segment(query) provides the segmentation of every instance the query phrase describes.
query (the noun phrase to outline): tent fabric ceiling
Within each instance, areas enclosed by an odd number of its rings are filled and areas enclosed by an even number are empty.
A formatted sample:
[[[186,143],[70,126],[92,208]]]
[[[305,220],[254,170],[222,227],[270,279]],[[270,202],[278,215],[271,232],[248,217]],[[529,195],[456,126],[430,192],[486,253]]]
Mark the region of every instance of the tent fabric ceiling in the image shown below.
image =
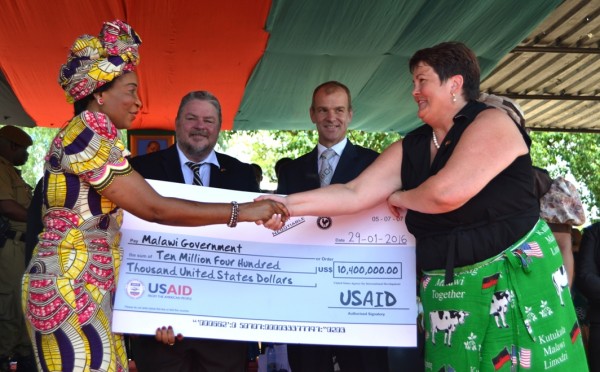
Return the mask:
[[[235,124],[235,129],[309,129],[308,111],[314,87],[325,80],[338,80],[347,84],[353,94],[354,114],[352,128],[370,131],[395,131],[403,134],[419,125],[411,94],[412,84],[408,66],[409,57],[419,49],[448,40],[460,40],[470,46],[479,57],[483,76],[491,71],[498,61],[533,30],[561,1],[469,1],[451,2],[435,0],[352,2],[345,0],[322,1],[318,0],[304,1],[283,0],[270,12],[268,25],[271,36],[265,52],[249,81]]]
[[[240,103],[247,80],[263,52],[269,36],[264,27],[271,4],[271,0],[235,1],[132,0],[74,1],[65,0],[47,1],[42,0],[24,1],[0,0],[3,17],[0,27],[0,68],[26,111],[38,126],[60,127],[72,116],[73,108],[66,101],[63,92],[57,82],[59,68],[66,59],[70,47],[78,35],[86,33],[97,36],[103,22],[118,18],[126,21],[140,34],[143,43],[140,48],[141,62],[138,72],[140,79],[140,94],[144,105],[141,116],[134,123],[134,129],[173,129],[174,117],[182,95],[193,90],[210,90],[219,98],[223,107],[223,129],[231,128],[234,116]]]
[[[175,113],[181,96],[188,91],[203,89],[212,91],[221,101],[223,108],[223,129],[312,129],[308,115],[312,91],[317,84],[328,80],[340,80],[349,86],[353,94],[354,117],[352,128],[370,131],[397,131],[404,134],[419,124],[410,92],[412,85],[407,65],[410,57],[416,50],[447,40],[460,40],[470,46],[480,58],[483,76],[489,74],[499,61],[560,4],[561,0],[515,0],[493,1],[467,0],[451,2],[436,0],[384,0],[373,2],[349,0],[264,0],[244,1],[134,0],[26,1],[0,0],[4,15],[0,28],[0,69],[26,112],[38,126],[60,127],[73,113],[56,81],[59,67],[64,61],[75,38],[82,33],[97,34],[103,21],[119,18],[129,22],[142,37],[140,76],[141,97],[144,103],[142,114],[134,124],[134,129],[172,129]],[[0,101],[0,123],[3,116],[17,117],[17,113],[5,111],[5,102]],[[0,79],[0,99],[8,97]]]

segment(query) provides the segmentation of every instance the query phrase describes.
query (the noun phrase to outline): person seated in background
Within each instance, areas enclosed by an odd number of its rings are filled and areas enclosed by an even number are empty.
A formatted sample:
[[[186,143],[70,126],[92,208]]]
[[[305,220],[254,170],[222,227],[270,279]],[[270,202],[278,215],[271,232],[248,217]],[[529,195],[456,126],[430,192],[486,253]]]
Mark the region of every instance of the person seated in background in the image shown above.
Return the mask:
[[[540,215],[543,220],[547,222],[558,244],[563,259],[563,263],[566,271],[568,286],[571,287],[575,277],[575,266],[574,257],[572,249],[572,234],[573,226],[579,226],[585,224],[585,216],[584,209],[577,190],[574,185],[563,177],[559,177],[552,179],[546,170],[538,167],[534,167],[536,186],[536,195],[538,195],[540,204]]]
[[[27,254],[25,244],[27,229],[27,209],[32,199],[31,187],[22,179],[20,169],[16,168],[26,164],[28,157],[28,149],[33,143],[31,137],[23,130],[14,126],[8,125],[0,128],[0,371],[8,371],[10,363],[16,363],[19,371],[35,371],[35,363],[32,349],[25,323],[21,306],[21,278],[26,266]]]
[[[260,165],[256,164],[257,163],[252,163],[251,165],[253,168],[254,174],[257,182],[260,188],[261,183],[263,179],[263,171]],[[261,192],[265,190],[260,189]]]
[[[288,157],[284,157],[282,158],[281,158],[275,163],[274,168],[275,174],[277,179],[279,179],[281,167],[294,159]]]

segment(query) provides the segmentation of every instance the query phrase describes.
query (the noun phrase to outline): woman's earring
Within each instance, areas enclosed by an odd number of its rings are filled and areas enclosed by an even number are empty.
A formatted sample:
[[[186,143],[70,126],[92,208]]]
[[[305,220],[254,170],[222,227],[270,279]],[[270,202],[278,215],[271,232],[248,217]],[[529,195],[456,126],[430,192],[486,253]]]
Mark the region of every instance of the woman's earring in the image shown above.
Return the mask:
[[[97,98],[97,103],[101,106],[104,104],[103,99],[100,97]]]
[[[452,93],[452,102],[456,102],[456,94],[454,93]]]

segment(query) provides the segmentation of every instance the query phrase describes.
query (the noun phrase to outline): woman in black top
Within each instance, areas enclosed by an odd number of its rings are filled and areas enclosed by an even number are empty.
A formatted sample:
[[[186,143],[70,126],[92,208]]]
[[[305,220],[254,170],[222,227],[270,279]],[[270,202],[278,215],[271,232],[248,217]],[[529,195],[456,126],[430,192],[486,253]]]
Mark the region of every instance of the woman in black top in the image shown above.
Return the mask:
[[[420,292],[425,317],[425,362],[427,370],[479,371],[522,368],[534,370],[555,367],[586,370],[585,357],[572,302],[566,288],[561,256],[555,241],[546,224],[539,220],[539,206],[533,191],[533,175],[527,134],[504,112],[479,103],[479,66],[475,54],[462,43],[448,42],[415,52],[409,63],[414,85],[412,95],[418,106],[418,117],[426,123],[386,149],[371,166],[353,181],[275,199],[285,203],[292,216],[308,215],[327,216],[354,213],[387,201],[391,212],[397,216],[405,210],[408,230],[416,236],[417,266],[424,274]]]

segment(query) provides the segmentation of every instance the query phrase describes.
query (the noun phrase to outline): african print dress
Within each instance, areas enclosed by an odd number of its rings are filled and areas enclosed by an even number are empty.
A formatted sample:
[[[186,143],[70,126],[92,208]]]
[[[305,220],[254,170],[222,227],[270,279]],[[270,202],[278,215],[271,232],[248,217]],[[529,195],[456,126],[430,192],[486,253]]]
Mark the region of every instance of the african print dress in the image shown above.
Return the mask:
[[[112,298],[116,285],[121,256],[119,245],[123,210],[100,194],[117,176],[130,174],[132,169],[125,157],[129,154],[119,137],[119,131],[104,114],[86,111],[72,119],[53,141],[46,159],[44,174],[44,228],[30,264],[23,278],[23,307],[40,371],[127,371],[127,360],[122,336],[111,333]]]

